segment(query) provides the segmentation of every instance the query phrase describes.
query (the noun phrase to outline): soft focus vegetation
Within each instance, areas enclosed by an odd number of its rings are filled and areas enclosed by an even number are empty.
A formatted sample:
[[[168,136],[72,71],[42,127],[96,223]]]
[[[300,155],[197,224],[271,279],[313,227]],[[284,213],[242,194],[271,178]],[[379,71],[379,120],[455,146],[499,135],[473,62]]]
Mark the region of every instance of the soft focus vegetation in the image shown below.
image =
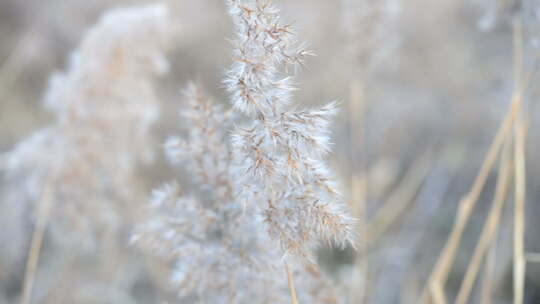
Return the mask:
[[[540,4],[535,0],[340,0],[221,0],[119,1],[1,0],[0,9],[0,303],[62,303],[426,303],[540,303],[540,203],[540,167],[535,160],[540,156],[538,63],[540,51]]]

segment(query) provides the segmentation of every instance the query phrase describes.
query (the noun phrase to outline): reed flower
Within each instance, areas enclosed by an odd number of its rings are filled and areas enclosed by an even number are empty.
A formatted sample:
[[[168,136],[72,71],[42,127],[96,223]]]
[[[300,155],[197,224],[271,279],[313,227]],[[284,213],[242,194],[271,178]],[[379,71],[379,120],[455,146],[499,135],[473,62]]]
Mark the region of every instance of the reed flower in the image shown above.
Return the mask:
[[[235,186],[234,165],[228,134],[233,122],[232,113],[213,103],[199,88],[192,84],[184,91],[188,106],[181,114],[187,128],[187,137],[173,136],[166,141],[165,150],[171,162],[182,167],[185,174],[192,179],[189,187],[182,187],[176,182],[166,183],[152,192],[147,220],[136,228],[131,240],[139,246],[171,261],[174,265],[171,278],[182,300],[189,301],[199,300],[208,303],[281,303],[289,301],[289,295],[286,276],[282,267],[281,253],[272,244],[264,230],[263,218],[252,205],[241,205]],[[304,291],[300,297],[307,303],[335,303],[332,285],[314,268],[303,265],[293,265],[292,269]]]
[[[313,54],[297,41],[292,27],[280,21],[278,9],[268,1],[248,1],[232,0],[227,2],[236,30],[236,38],[234,42],[234,62],[228,72],[225,80],[234,108],[250,118],[249,123],[236,127],[231,138],[237,167],[236,172],[243,196],[244,204],[254,205],[264,217],[267,230],[272,239],[278,240],[284,253],[311,258],[314,249],[320,241],[342,245],[354,243],[353,227],[354,222],[346,210],[324,159],[331,149],[329,138],[329,123],[337,111],[335,101],[318,109],[295,110],[292,104],[292,94],[294,88],[289,70],[303,64],[305,57]]]

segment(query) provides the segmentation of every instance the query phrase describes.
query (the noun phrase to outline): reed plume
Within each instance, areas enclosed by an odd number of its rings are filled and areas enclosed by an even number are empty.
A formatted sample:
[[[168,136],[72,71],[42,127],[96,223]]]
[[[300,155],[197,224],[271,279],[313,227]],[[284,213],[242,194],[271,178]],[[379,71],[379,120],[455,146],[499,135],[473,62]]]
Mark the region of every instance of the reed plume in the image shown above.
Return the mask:
[[[167,7],[158,4],[129,8],[120,8],[106,12],[97,24],[87,32],[80,46],[71,56],[65,71],[56,73],[51,77],[44,99],[45,106],[54,116],[54,122],[21,141],[9,154],[7,162],[7,180],[12,185],[8,203],[24,204],[36,210],[36,222],[30,246],[21,303],[29,303],[34,279],[46,228],[50,232],[55,245],[70,246],[88,252],[97,251],[118,243],[118,230],[130,220],[129,214],[121,211],[141,200],[136,185],[141,181],[135,171],[143,163],[151,160],[150,128],[158,116],[158,104],[152,81],[155,77],[166,72],[168,66],[164,54],[165,41],[170,34]]]
[[[184,92],[188,107],[180,112],[186,126],[187,137],[172,136],[165,142],[165,150],[171,163],[181,166],[193,185],[186,190],[175,182],[165,184],[153,190],[147,220],[136,228],[132,241],[142,248],[171,261],[174,265],[171,275],[172,282],[176,286],[181,300],[188,301],[198,300],[207,303],[283,303],[288,301],[287,281],[281,267],[281,255],[263,230],[263,218],[252,205],[242,205],[235,189],[234,164],[227,130],[232,127],[233,113],[214,103],[196,86],[191,84]],[[307,303],[335,303],[332,286],[316,269],[302,265],[292,265],[292,273],[301,280],[302,293],[298,297]]]
[[[345,209],[331,174],[325,163],[324,159],[331,149],[329,138],[329,124],[337,109],[335,101],[318,109],[294,110],[291,104],[294,88],[289,70],[303,64],[305,57],[314,54],[297,41],[292,26],[281,23],[278,9],[268,1],[241,1],[233,0],[227,2],[236,30],[236,38],[234,42],[234,60],[225,80],[234,108],[248,117],[251,121],[238,127],[233,131],[232,142],[236,162],[239,166],[236,172],[243,195],[244,203],[254,205],[264,216],[267,230],[271,238],[279,242],[284,253],[311,258],[314,250],[321,240],[326,243],[334,243],[342,246],[354,243],[353,220]]]

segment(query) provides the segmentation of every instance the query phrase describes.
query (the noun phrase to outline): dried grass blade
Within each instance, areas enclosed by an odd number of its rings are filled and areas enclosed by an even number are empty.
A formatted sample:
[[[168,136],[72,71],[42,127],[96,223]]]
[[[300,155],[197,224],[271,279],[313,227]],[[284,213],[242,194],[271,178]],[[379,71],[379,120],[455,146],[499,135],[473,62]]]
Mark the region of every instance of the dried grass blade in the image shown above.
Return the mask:
[[[460,287],[455,304],[466,304],[468,300],[475,281],[486,253],[498,229],[501,215],[506,199],[508,192],[511,176],[510,144],[507,142],[501,157],[499,173],[497,181],[496,191],[491,210],[486,220],[478,242],[466,271],[465,275]]]
[[[486,182],[488,176],[497,158],[497,156],[505,140],[511,131],[513,123],[515,119],[516,113],[521,106],[521,98],[513,98],[509,112],[502,123],[491,145],[484,161],[470,191],[459,203],[457,216],[447,241],[430,277],[421,296],[420,303],[425,303],[432,297],[438,297],[435,303],[440,303],[444,297],[444,287],[451,267],[454,261],[457,250],[466,225],[469,220],[476,203]]]

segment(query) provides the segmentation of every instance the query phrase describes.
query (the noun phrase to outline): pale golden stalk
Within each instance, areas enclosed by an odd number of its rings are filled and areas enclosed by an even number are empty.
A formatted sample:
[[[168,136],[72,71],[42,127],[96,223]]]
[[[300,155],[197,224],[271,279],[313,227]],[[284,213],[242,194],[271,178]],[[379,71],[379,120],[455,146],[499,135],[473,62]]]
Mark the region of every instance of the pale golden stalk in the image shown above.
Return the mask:
[[[294,283],[294,279],[292,274],[286,262],[284,263],[286,272],[287,273],[288,285],[291,297],[291,304],[299,304],[297,297],[297,295]]]
[[[525,202],[526,198],[525,155],[525,147],[526,127],[521,109],[517,116],[514,128],[514,135],[515,139],[514,148],[515,191],[514,214],[514,242],[513,246],[514,252],[513,279],[513,304],[522,304],[524,300],[524,294],[526,263],[524,249],[525,221]],[[514,59],[516,88],[521,85],[523,69],[523,30],[521,18],[517,17],[514,21],[513,25],[514,47]]]
[[[366,107],[362,82],[353,80],[350,85],[349,116],[349,121],[351,125],[350,135],[351,177],[351,202],[350,200],[352,214],[357,220],[357,225],[360,239],[368,241],[367,218],[366,212],[367,208],[368,173],[365,178],[360,178],[355,171],[355,157],[359,157],[356,153],[356,146],[364,144],[364,116]],[[359,247],[353,269],[351,286],[349,300],[353,303],[365,304],[367,287],[368,281],[369,265],[366,241]],[[364,161],[361,165],[362,170],[366,170]],[[365,155],[360,157],[367,157]]]
[[[355,262],[353,267],[351,287],[349,297],[351,303],[364,303],[366,298],[366,291],[368,287],[368,278],[369,266],[367,242],[363,242],[359,247]],[[366,204],[365,192],[366,186],[366,178],[360,178],[356,175],[353,175],[351,182],[351,201],[353,212],[353,216],[358,219],[358,229],[361,239],[368,241],[369,236],[367,231]]]
[[[447,280],[449,272],[453,263],[466,225],[470,217],[485,184],[488,176],[495,162],[503,144],[510,132],[517,112],[521,105],[521,98],[513,98],[509,112],[502,123],[491,145],[478,174],[469,193],[459,201],[458,212],[453,227],[441,254],[433,270],[421,295],[420,303],[430,303],[429,299],[433,299],[435,303],[446,303],[446,298],[444,290],[444,286]]]
[[[366,107],[363,87],[360,81],[352,81],[350,86],[349,107],[349,121],[351,125],[350,136],[350,141],[351,171],[351,211],[358,221],[357,226],[358,224],[361,233],[360,237],[363,238],[365,232],[362,227],[366,222],[365,213],[367,198],[367,188],[368,178],[360,178],[355,171],[355,160],[357,150],[357,146],[364,144],[364,125],[363,125]],[[362,163],[362,169],[366,169]]]
[[[508,141],[501,156],[498,176],[495,196],[493,202],[492,207],[486,220],[484,226],[470,262],[468,266],[463,280],[460,287],[455,304],[464,304],[468,303],[469,297],[481,265],[487,250],[492,242],[493,238],[497,232],[501,215],[506,199],[511,177],[510,146]]]
[[[487,255],[485,267],[483,275],[482,283],[481,287],[480,304],[492,304],[492,298],[494,282],[494,278],[496,262],[497,246],[497,231],[495,231],[495,235],[492,241]]]
[[[515,134],[515,149],[514,153],[515,169],[515,199],[514,222],[514,265],[513,269],[514,281],[514,297],[513,304],[519,304],[523,303],[524,297],[524,292],[526,265],[524,250],[525,220],[525,204],[526,196],[525,192],[526,188],[525,167],[525,151],[524,151],[526,132],[524,123],[521,117],[516,121]]]
[[[35,278],[44,236],[46,226],[49,219],[54,200],[52,198],[53,194],[52,181],[49,181],[44,188],[41,195],[41,199],[38,204],[37,218],[31,241],[28,257],[26,263],[22,294],[20,304],[26,304],[30,303]]]

